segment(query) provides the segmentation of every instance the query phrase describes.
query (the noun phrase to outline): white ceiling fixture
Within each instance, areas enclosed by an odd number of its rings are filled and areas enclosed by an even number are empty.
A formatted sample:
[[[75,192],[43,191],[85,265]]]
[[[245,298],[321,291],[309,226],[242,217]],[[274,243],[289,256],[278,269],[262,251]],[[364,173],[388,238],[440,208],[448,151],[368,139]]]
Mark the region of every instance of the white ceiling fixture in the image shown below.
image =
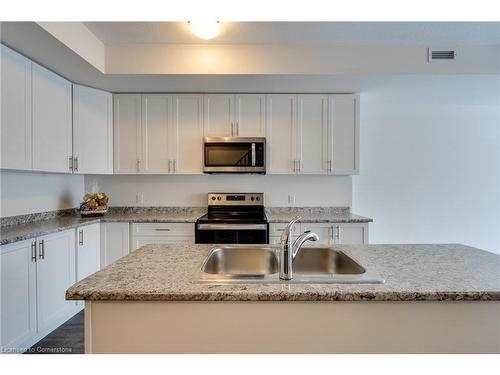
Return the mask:
[[[214,38],[218,36],[220,32],[220,22],[214,21],[202,20],[204,21],[189,21],[188,23],[190,31],[198,37],[205,40],[209,40]]]

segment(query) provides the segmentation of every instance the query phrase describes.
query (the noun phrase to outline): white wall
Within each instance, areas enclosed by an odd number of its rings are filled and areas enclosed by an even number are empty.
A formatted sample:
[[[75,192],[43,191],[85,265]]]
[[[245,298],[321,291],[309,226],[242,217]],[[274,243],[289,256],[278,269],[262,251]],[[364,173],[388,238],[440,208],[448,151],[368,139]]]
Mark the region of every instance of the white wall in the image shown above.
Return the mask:
[[[2,171],[0,174],[0,216],[2,217],[47,211],[78,207],[83,197],[84,191],[84,177],[77,175],[36,173],[18,172],[10,172]]]
[[[295,206],[351,206],[351,177],[345,176],[284,176],[236,175],[160,176],[85,176],[86,191],[93,191],[100,190],[110,195],[110,205],[119,206],[139,205],[144,206],[207,206],[207,192],[263,192],[265,196],[265,205],[270,206],[288,206],[288,194],[295,195]],[[143,194],[143,203],[137,205],[136,196],[139,192]]]
[[[353,178],[353,210],[376,219],[370,230],[370,243],[407,243],[458,242],[500,253],[500,159],[500,76],[474,76],[434,77],[408,76],[389,78],[361,94],[361,138],[360,175]]]

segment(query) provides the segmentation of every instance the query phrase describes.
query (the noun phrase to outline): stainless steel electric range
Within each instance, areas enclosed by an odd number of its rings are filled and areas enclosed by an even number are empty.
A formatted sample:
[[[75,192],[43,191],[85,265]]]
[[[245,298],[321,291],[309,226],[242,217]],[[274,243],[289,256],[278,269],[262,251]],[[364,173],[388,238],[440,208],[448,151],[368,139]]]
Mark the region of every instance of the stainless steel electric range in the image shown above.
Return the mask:
[[[208,193],[208,212],[197,220],[195,234],[197,244],[267,244],[269,240],[269,225],[265,214],[263,193]]]

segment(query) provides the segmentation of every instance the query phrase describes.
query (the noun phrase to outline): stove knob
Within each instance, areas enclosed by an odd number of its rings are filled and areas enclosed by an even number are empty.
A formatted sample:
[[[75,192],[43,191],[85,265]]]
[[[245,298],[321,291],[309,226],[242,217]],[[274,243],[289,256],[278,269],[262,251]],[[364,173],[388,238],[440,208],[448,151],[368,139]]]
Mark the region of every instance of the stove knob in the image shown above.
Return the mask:
[[[220,195],[219,197],[218,195],[217,200],[220,201],[221,199]]]
[[[253,196],[250,198],[252,202],[253,201],[254,201],[255,198]]]
[[[258,201],[259,201],[260,197],[259,199],[258,195],[255,199]]]
[[[216,199],[215,195],[214,197],[213,195],[211,198],[212,201],[215,201]]]

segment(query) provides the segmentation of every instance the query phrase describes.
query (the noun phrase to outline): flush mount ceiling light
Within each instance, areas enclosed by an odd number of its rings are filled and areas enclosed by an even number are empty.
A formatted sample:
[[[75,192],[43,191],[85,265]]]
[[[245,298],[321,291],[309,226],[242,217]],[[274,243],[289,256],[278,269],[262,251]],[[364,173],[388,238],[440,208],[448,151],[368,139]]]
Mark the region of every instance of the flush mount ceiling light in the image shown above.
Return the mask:
[[[215,38],[220,32],[220,22],[216,21],[188,21],[188,25],[191,32],[201,39],[208,40]]]

